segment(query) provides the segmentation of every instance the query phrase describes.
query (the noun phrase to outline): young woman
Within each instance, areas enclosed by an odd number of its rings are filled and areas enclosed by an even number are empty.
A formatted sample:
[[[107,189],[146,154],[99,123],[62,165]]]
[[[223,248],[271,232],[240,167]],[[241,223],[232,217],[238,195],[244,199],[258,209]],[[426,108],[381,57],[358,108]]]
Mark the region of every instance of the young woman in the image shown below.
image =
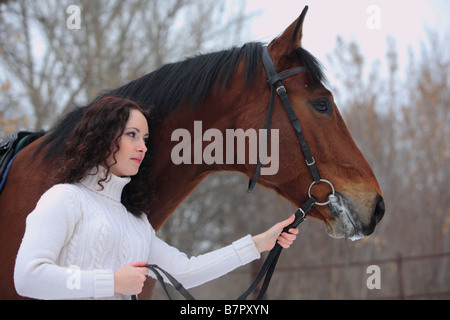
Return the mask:
[[[95,102],[89,109],[66,143],[64,157],[57,170],[57,183],[42,196],[33,212],[27,217],[26,230],[16,261],[14,279],[17,292],[23,296],[38,299],[130,299],[131,295],[140,294],[147,275],[154,276],[144,265],[148,263],[156,264],[170,273],[187,288],[194,287],[223,275],[260,257],[260,253],[272,249],[276,242],[287,249],[297,237],[298,229],[291,229],[289,233],[280,234],[284,228],[293,222],[294,216],[253,237],[249,235],[221,249],[196,257],[190,258],[159,239],[143,211],[150,206],[151,185],[146,180],[149,168],[146,143],[149,138],[147,115],[138,105],[129,100],[112,97],[104,97]]]

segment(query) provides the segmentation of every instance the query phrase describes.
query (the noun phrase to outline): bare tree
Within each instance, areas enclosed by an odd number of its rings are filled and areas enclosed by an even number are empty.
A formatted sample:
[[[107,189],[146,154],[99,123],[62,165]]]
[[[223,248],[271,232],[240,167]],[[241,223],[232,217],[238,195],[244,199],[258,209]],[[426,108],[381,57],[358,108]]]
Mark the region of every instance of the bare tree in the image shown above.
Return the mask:
[[[242,36],[248,17],[245,13],[245,2],[237,1],[141,0],[99,0],[95,1],[81,0],[41,0],[35,1],[13,0],[0,5],[0,68],[6,71],[0,79],[1,93],[0,111],[11,113],[11,105],[15,114],[29,119],[31,128],[39,129],[50,126],[61,114],[66,112],[75,104],[85,104],[105,89],[111,89],[141,76],[168,62],[188,56],[200,51],[230,45]],[[69,22],[78,13],[79,28],[70,28]],[[74,4],[79,11],[70,11]]]

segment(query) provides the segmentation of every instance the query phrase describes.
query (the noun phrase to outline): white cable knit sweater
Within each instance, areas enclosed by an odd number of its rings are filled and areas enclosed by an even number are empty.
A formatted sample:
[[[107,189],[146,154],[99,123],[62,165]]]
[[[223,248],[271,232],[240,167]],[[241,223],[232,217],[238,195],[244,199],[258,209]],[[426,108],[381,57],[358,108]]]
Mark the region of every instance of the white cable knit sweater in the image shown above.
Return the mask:
[[[138,261],[147,261],[152,264],[156,264],[169,272],[187,288],[194,287],[221,276],[240,266],[260,257],[250,235],[243,238],[224,248],[197,257],[189,258],[175,248],[170,246],[157,237],[145,214],[137,217],[128,212],[120,201],[123,188],[131,180],[112,175],[110,180],[105,183],[102,191],[98,185],[99,175],[89,175],[78,184],[63,184],[54,186],[41,197],[35,209],[27,218],[25,234],[16,260],[14,279],[17,292],[22,296],[40,299],[130,299],[130,296],[125,296],[114,293],[114,272],[121,268],[126,264]]]

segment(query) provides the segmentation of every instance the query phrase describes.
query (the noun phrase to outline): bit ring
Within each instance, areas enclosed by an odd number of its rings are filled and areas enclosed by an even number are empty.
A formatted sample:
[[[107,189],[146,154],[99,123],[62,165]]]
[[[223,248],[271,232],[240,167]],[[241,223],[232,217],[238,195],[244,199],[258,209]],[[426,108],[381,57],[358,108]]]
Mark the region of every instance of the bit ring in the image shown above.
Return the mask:
[[[310,199],[312,197],[311,192],[313,186],[322,182],[325,183],[326,183],[330,186],[332,191],[331,195],[335,196],[335,189],[332,183],[329,181],[325,179],[320,179],[320,182],[318,182],[314,181],[310,186],[308,190],[308,195]],[[330,202],[330,200],[329,200],[326,202],[321,203],[317,202],[315,204],[319,206],[325,206],[329,204]]]

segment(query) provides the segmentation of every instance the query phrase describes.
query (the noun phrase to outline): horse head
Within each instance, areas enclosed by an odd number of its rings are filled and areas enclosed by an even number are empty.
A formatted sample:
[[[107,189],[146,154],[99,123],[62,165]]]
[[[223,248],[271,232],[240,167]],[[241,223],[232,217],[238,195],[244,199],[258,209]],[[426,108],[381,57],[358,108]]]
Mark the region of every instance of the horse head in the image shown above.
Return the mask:
[[[250,135],[265,127],[271,93],[262,59],[266,49],[261,43],[249,43],[241,47],[197,56],[181,62],[169,64],[110,93],[133,99],[152,109],[154,130],[151,151],[156,154],[152,167],[156,188],[155,201],[149,217],[156,230],[162,226],[175,209],[209,173],[220,171],[238,171],[252,178],[255,172],[256,162],[251,155],[239,155],[240,148],[237,143],[228,148],[228,132],[232,130],[235,135],[242,133],[247,142],[240,144],[254,150],[251,139],[261,147],[260,136],[254,139]],[[311,175],[295,132],[280,98],[274,97],[273,115],[270,122],[270,136],[280,139],[267,139],[267,154],[276,154],[274,167],[269,171],[264,164],[258,182],[271,189],[298,207],[308,199],[308,191],[321,203],[327,202],[331,192],[334,200],[325,206],[314,206],[309,215],[325,222],[327,233],[333,237],[358,239],[372,233],[384,214],[384,204],[379,185],[371,168],[353,140],[340,114],[330,91],[323,85],[324,76],[319,63],[302,45],[303,23],[307,10],[307,6],[298,19],[267,47],[277,74],[293,69],[305,71],[291,74],[283,79],[283,85],[286,90],[294,112],[302,127],[305,140],[308,144],[321,178],[328,180],[334,188],[333,193],[328,183],[312,183]]]
[[[283,80],[283,85],[286,90],[293,109],[301,125],[303,133],[321,177],[329,182],[314,183],[306,160],[298,141],[296,134],[280,99],[275,94],[271,130],[278,130],[279,141],[276,147],[269,138],[268,149],[279,153],[279,166],[276,174],[260,175],[259,183],[273,190],[297,206],[305,202],[311,194],[323,206],[314,206],[308,215],[321,220],[325,223],[327,233],[333,238],[348,238],[354,240],[370,235],[384,215],[385,208],[381,190],[372,169],[355,143],[341,116],[331,93],[323,84],[324,77],[319,62],[302,47],[303,22],[307,11],[307,6],[298,19],[291,24],[282,35],[271,42],[268,47],[276,72],[280,73],[294,68],[303,67],[306,71],[293,74]],[[262,104],[244,117],[247,119],[260,119],[260,124],[267,113],[267,104]],[[266,82],[261,80],[262,85],[254,92],[254,100],[261,96],[268,102],[270,89]],[[248,164],[245,173],[251,178],[256,166]],[[267,79],[267,74],[260,75]]]

